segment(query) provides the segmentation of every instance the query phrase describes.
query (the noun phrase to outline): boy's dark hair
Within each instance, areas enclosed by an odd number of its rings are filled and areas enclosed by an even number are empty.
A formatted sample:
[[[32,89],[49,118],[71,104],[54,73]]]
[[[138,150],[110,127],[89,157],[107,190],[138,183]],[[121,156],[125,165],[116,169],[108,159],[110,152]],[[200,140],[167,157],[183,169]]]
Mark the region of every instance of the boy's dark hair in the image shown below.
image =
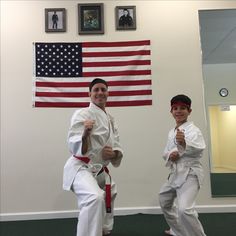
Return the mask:
[[[106,85],[107,89],[108,87],[108,85],[106,81],[100,78],[96,78],[90,83],[89,88],[89,92],[91,92],[93,86],[98,83],[102,83],[102,84]]]
[[[189,110],[191,106],[191,99],[187,96],[183,94],[181,94],[174,96],[171,100],[171,107],[176,104],[180,104],[184,105],[188,107]]]

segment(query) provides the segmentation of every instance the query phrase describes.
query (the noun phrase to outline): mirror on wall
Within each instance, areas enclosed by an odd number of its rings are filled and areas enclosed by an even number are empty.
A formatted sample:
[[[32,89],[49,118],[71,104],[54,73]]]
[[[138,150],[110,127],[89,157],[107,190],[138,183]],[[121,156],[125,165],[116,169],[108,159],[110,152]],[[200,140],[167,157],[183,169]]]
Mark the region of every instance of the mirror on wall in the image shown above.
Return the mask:
[[[236,9],[225,9],[223,10],[203,10],[199,11],[200,32],[202,52],[202,60],[203,78],[206,110],[208,125],[208,143],[211,172],[211,188],[213,197],[232,196],[236,196],[236,188],[231,188],[236,185]]]
[[[208,107],[209,123],[211,142],[211,173],[236,173],[236,114],[236,106],[223,105],[217,106],[219,105],[212,105]]]

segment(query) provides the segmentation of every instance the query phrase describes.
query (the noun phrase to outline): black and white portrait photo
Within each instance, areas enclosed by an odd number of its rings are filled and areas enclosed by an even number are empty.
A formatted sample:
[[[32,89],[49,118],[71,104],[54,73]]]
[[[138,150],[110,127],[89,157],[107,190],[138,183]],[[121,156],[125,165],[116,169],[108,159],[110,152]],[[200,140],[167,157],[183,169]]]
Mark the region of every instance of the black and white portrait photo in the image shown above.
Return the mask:
[[[136,10],[135,6],[118,6],[120,7],[116,7],[116,29],[119,30],[135,30],[136,28]]]
[[[66,27],[65,10],[64,8],[55,8],[53,9],[45,9],[45,31],[48,32],[64,32],[66,31]]]

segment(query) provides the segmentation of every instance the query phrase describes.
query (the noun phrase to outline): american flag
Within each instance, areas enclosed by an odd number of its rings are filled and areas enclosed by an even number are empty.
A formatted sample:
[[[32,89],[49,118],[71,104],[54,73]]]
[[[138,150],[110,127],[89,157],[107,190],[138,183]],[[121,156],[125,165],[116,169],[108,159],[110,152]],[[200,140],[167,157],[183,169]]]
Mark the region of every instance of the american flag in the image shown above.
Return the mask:
[[[109,94],[107,106],[140,106],[152,104],[151,75],[150,44],[150,40],[144,40],[140,41],[103,42],[62,43],[43,43],[39,42],[33,43],[34,49],[34,72],[33,107],[84,107],[88,106],[90,99],[88,95],[88,88],[89,84],[93,79],[98,77],[107,81],[109,88]]]

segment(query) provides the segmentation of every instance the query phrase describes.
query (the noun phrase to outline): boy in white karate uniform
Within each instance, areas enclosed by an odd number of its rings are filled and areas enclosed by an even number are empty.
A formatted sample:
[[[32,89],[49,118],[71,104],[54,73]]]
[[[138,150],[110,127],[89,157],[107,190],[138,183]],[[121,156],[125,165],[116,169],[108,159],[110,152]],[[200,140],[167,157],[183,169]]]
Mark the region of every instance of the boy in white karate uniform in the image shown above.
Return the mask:
[[[109,162],[115,167],[119,166],[124,153],[120,145],[118,131],[112,116],[106,113],[105,107],[108,95],[108,86],[107,82],[99,78],[95,78],[90,84],[89,89],[89,94],[91,101],[89,107],[77,110],[72,117],[68,137],[68,143],[69,149],[72,155],[67,161],[64,168],[63,187],[66,190],[72,190],[76,195],[78,200],[79,214],[77,229],[77,236],[95,236],[110,235],[114,222],[113,217],[114,201],[117,194],[116,186],[111,177],[107,168]]]
[[[202,156],[205,145],[204,139],[200,130],[191,122],[187,121],[188,117],[192,111],[191,106],[191,99],[185,95],[177,95],[171,99],[171,112],[176,122],[176,127],[169,131],[167,143],[163,156],[166,162],[166,166],[170,167],[171,172],[165,184],[161,187],[159,195],[159,202],[166,220],[171,229],[164,232],[169,235],[184,236],[205,236],[203,228],[198,218],[198,215],[195,209],[195,200],[203,180],[203,171],[200,159]],[[174,203],[175,199],[178,207],[176,208]]]

